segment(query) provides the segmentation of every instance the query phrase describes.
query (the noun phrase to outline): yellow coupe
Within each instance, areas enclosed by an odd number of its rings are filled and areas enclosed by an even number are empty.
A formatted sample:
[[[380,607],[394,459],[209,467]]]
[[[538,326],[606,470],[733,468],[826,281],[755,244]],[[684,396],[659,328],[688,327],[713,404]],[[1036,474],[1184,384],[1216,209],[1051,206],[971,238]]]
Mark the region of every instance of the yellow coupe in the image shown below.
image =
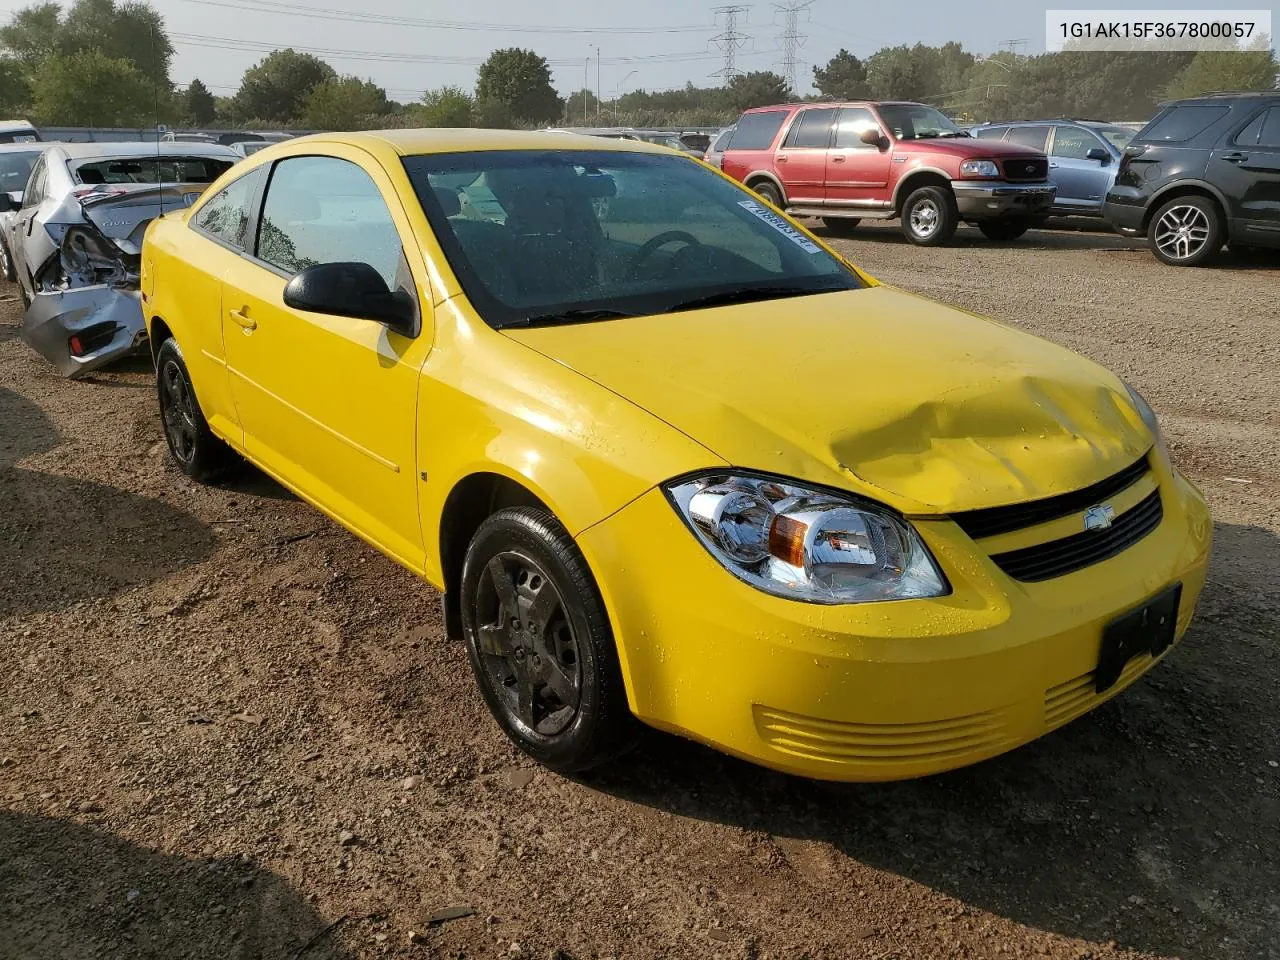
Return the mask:
[[[1032,739],[1091,709],[1147,671],[1184,633],[1205,579],[1212,528],[1202,495],[1172,467],[1153,413],[1137,393],[1099,366],[1035,336],[875,283],[786,216],[699,161],[656,146],[547,133],[439,130],[313,136],[266,149],[233,168],[191,208],[157,219],[146,236],[141,282],[166,436],[180,470],[207,480],[241,456],[443,592],[448,633],[465,641],[481,693],[506,735],[549,768],[580,771],[617,755],[634,740],[637,719],[767,766],[812,777],[857,780],[907,778],[971,763]]]

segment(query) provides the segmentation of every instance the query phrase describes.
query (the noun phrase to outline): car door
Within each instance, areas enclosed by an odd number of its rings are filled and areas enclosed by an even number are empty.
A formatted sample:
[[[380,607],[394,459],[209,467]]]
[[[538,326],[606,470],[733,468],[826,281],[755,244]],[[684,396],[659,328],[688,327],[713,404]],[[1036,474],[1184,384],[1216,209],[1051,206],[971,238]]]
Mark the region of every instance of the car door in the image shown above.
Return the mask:
[[[323,155],[298,155],[276,161],[269,175],[259,218],[255,254],[224,283],[222,299],[228,377],[247,452],[265,468],[361,536],[413,568],[421,569],[425,560],[417,507],[416,401],[419,375],[431,343],[430,295],[425,268],[402,205],[386,172],[360,149],[330,144]],[[417,337],[402,336],[376,321],[301,311],[284,305],[283,292],[291,277],[316,264],[355,261],[373,265],[391,288],[410,291],[422,312]]]
[[[1232,222],[1232,239],[1247,243],[1251,241],[1271,245],[1280,245],[1280,105],[1269,108],[1254,116],[1245,127],[1226,143],[1213,151],[1207,170],[1207,179],[1220,188],[1227,201]]]
[[[1084,214],[1097,214],[1114,177],[1116,166],[1111,152],[1095,134],[1085,128],[1073,125],[1054,125],[1052,142],[1049,151],[1050,180],[1058,189],[1054,205]],[[1090,151],[1104,151],[1106,159],[1102,160],[1087,156]]]
[[[34,287],[29,266],[30,260],[28,248],[35,228],[35,217],[44,200],[47,177],[47,156],[41,156],[34,166],[25,189],[19,210],[14,214],[10,242],[10,251],[18,283],[29,298],[34,296]]]
[[[775,155],[775,168],[783,183],[788,204],[821,204],[825,199],[827,157],[837,109],[823,107],[798,111]]]
[[[847,107],[839,109],[832,147],[828,152],[826,175],[826,202],[833,206],[857,206],[870,207],[886,205],[892,153],[885,140],[879,145],[862,142],[861,135],[867,130],[882,131],[876,118],[867,107]]]

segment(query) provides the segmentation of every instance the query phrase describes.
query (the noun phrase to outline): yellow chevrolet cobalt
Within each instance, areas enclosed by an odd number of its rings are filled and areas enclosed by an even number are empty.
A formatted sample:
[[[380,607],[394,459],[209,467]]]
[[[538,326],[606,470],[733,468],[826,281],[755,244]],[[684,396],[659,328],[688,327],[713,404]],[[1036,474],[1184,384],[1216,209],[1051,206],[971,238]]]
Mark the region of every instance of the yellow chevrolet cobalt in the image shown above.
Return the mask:
[[[526,752],[554,770],[581,771],[622,754],[643,722],[775,769],[823,779],[874,780],[919,776],[985,759],[1053,730],[1116,694],[1161,659],[1185,632],[1204,582],[1212,528],[1202,495],[1172,467],[1153,412],[1132,388],[1092,362],[1015,329],[878,284],[759,198],[696,160],[656,146],[548,133],[439,130],[311,136],[267,149],[229,171],[191,208],[157,220],[146,235],[141,278],[164,432],[179,469],[205,481],[242,457],[444,593],[448,633],[466,643],[479,691],[503,731]]]

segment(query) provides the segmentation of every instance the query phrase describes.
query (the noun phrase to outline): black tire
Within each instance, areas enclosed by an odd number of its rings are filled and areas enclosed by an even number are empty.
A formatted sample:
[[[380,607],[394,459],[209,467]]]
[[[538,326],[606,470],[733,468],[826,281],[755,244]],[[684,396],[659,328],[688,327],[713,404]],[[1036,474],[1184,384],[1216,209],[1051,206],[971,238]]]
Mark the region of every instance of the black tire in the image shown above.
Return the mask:
[[[977,225],[980,231],[990,240],[998,242],[1007,242],[1017,239],[1026,233],[1032,226],[1032,221],[1020,218],[1009,219],[989,220],[979,221]]]
[[[766,180],[760,180],[752,184],[751,189],[758,195],[780,210],[784,207],[785,202],[780,190],[770,181]]]
[[[1223,216],[1216,202],[1206,197],[1191,195],[1178,197],[1162,205],[1150,219],[1147,234],[1153,253],[1164,263],[1177,266],[1195,266],[1203,264],[1218,253],[1225,240],[1225,225]]]
[[[0,242],[0,269],[3,273],[4,280],[11,283],[16,282],[16,273],[13,266],[12,258],[8,249],[7,244]]]
[[[584,771],[615,758],[633,745],[639,727],[628,706],[611,626],[593,578],[576,544],[556,519],[538,507],[514,507],[495,512],[480,527],[469,545],[463,568],[460,590],[463,635],[480,692],[499,726],[520,749],[549,768],[564,773]]]
[[[832,233],[837,235],[846,236],[852,234],[857,226],[860,222],[860,218],[828,217],[823,217],[822,221],[825,227]]]
[[[226,474],[239,460],[229,446],[211,432],[200,407],[181,351],[175,339],[169,338],[162,343],[156,355],[157,392],[165,438],[175,463],[185,475],[199,482],[208,482]]]
[[[938,246],[947,243],[954,235],[959,223],[959,217],[954,197],[948,189],[935,186],[926,186],[911,192],[903,205],[901,216],[902,232],[909,242],[922,246]]]

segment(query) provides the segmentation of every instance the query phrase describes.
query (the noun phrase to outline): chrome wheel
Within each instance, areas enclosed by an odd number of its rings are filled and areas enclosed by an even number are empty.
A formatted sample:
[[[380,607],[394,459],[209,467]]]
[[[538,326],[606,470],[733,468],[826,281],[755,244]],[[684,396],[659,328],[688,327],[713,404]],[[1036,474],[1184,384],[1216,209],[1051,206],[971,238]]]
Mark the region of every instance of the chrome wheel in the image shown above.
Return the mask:
[[[175,457],[184,464],[190,464],[195,456],[197,440],[197,429],[194,400],[182,368],[173,360],[167,360],[161,369],[160,380],[161,411],[167,441]]]
[[[1194,257],[1203,250],[1211,235],[1211,226],[1206,212],[1196,205],[1185,204],[1171,207],[1161,215],[1154,231],[1154,241],[1157,247],[1169,260],[1184,260]]]
[[[526,734],[552,737],[566,730],[573,722],[581,702],[581,673],[578,640],[558,588],[539,564],[524,553],[506,550],[491,557],[480,577],[476,598],[476,643],[483,665],[483,678],[494,692],[507,720]]]
[[[937,231],[940,219],[940,212],[936,202],[931,199],[923,199],[915,204],[910,213],[910,223],[913,233],[922,240],[930,237]]]

